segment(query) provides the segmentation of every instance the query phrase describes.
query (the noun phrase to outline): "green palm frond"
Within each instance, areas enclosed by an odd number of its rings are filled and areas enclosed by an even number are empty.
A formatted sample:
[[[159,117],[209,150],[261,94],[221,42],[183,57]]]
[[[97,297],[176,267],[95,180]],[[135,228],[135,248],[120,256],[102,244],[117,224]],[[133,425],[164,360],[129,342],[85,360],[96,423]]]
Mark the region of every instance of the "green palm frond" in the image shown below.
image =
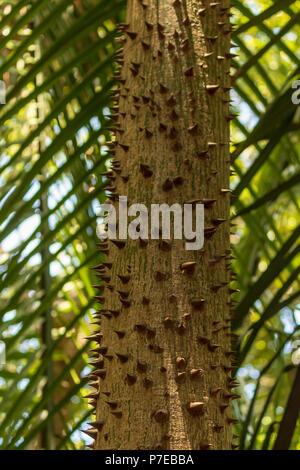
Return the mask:
[[[82,378],[89,373],[88,343],[84,338],[89,335],[92,314],[97,307],[93,299],[95,279],[89,267],[101,261],[96,253],[97,208],[105,199],[105,178],[100,175],[108,169],[106,141],[110,138],[105,124],[111,103],[110,91],[113,86],[113,59],[116,48],[116,24],[125,18],[125,0],[51,0],[17,0],[10,2],[0,0],[0,45],[3,53],[0,59],[0,77],[7,84],[6,105],[0,105],[0,211],[1,307],[0,334],[6,345],[8,363],[0,371],[0,448],[41,448],[76,449],[85,447],[79,430],[89,417],[89,408],[83,399],[88,392],[81,386]],[[238,336],[237,377],[240,381],[241,398],[235,410],[241,421],[236,433],[241,435],[241,449],[273,449],[278,431],[284,427],[285,406],[289,410],[288,397],[296,382],[291,356],[293,342],[299,337],[299,200],[300,112],[292,101],[292,84],[300,75],[299,6],[296,0],[258,0],[250,3],[232,0],[233,21],[237,24],[232,34],[233,48],[232,74],[234,79],[233,114],[240,114],[232,123],[232,165],[234,173],[232,181],[233,199],[232,222],[237,225],[232,236],[234,268],[237,273],[238,303],[234,311],[233,326]],[[299,427],[295,426],[291,448],[299,448]]]

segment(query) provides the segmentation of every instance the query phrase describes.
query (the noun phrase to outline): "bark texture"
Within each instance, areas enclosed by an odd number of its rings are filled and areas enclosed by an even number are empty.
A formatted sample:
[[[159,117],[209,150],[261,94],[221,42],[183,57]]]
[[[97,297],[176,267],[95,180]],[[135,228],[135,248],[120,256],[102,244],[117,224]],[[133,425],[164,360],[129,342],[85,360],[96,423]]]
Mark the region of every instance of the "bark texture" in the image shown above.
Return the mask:
[[[114,201],[120,195],[127,195],[130,203],[145,203],[149,209],[152,203],[183,204],[194,200],[205,204],[205,245],[202,251],[186,251],[184,240],[142,242],[130,240],[100,244],[100,251],[107,253],[107,262],[96,269],[99,278],[106,284],[98,299],[103,305],[97,316],[101,321],[101,334],[96,335],[94,386],[96,390],[90,397],[96,408],[96,422],[91,425],[90,435],[95,437],[95,449],[231,449],[231,401],[235,396],[232,390],[236,384],[232,378],[232,337],[230,331],[230,198],[229,183],[230,171],[229,140],[230,42],[229,1],[214,2],[191,0],[128,0],[127,23],[123,25],[122,49],[118,55],[120,88],[116,93],[116,104],[113,110],[111,130],[115,132],[116,140],[110,146],[114,158],[112,171],[107,175],[110,181],[110,199]]]

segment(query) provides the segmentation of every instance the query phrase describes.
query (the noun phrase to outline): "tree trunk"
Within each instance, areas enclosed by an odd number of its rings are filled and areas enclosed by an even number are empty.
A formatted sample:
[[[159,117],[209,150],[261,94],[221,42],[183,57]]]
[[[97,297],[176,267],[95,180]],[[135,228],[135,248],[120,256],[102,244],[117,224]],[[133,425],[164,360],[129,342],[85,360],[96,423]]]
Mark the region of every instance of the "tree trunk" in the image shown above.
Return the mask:
[[[300,412],[299,398],[300,392],[300,367],[296,368],[296,373],[292,388],[288,399],[283,418],[282,418],[279,429],[273,449],[274,450],[289,450],[290,448],[293,437],[296,427]]]
[[[95,449],[231,449],[231,399],[235,398],[232,390],[235,384],[231,377],[232,341],[230,330],[230,200],[229,183],[230,171],[229,138],[230,40],[229,1],[223,0],[219,3],[194,0],[128,0],[127,24],[122,25],[124,49],[118,54],[120,89],[116,93],[116,104],[112,118],[116,139],[113,149],[113,174],[107,175],[111,180],[111,200],[127,195],[129,203],[160,204],[183,204],[192,200],[202,202],[205,207],[205,245],[201,251],[187,251],[183,240],[141,242],[128,239],[116,244],[111,241],[101,244],[100,251],[108,253],[107,263],[97,269],[99,278],[105,281],[105,302],[100,312],[102,337],[96,335],[95,340],[101,343],[95,352],[103,355],[96,362],[96,370],[92,377],[100,381],[96,407],[96,421],[90,433],[95,439]],[[181,264],[195,261],[195,266]]]

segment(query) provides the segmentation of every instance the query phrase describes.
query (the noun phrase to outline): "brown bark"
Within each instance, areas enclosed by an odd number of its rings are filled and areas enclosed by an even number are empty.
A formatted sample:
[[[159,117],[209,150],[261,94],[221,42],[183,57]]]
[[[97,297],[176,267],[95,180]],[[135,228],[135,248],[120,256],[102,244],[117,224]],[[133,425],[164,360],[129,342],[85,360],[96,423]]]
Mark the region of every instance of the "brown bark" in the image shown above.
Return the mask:
[[[229,145],[230,30],[228,1],[215,2],[188,0],[128,0],[127,24],[124,26],[124,51],[117,57],[120,64],[120,91],[116,93],[116,107],[112,122],[117,129],[111,188],[113,200],[120,195],[128,195],[129,203],[170,204],[198,200],[205,204],[205,245],[202,251],[185,251],[185,240],[173,240],[165,244],[152,240],[145,244],[128,239],[123,247],[108,241],[108,260],[113,264],[100,267],[97,274],[106,282],[104,293],[105,301],[101,312],[101,332],[103,336],[98,352],[103,354],[96,366],[105,370],[95,373],[101,376],[96,414],[96,423],[92,431],[96,449],[231,449],[231,405],[233,382],[231,375],[232,350],[230,328],[230,260],[229,219],[230,201],[229,184],[230,168]],[[197,263],[191,271],[182,269],[182,263],[191,261]]]

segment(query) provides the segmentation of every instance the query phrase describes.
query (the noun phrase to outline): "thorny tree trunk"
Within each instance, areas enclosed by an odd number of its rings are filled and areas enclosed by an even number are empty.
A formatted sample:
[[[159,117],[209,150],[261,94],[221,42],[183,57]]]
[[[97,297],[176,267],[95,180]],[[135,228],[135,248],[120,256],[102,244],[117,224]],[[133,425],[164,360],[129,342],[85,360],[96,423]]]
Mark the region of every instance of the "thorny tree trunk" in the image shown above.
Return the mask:
[[[193,0],[128,0],[127,24],[122,25],[124,49],[118,54],[120,90],[116,92],[116,104],[112,120],[117,141],[110,146],[114,156],[113,171],[107,175],[111,180],[111,199],[116,200],[119,195],[128,195],[129,204],[144,203],[149,208],[152,203],[182,204],[192,200],[205,204],[205,245],[202,251],[186,251],[184,240],[138,242],[132,240],[103,243],[100,250],[108,254],[107,263],[98,267],[98,277],[105,281],[103,310],[96,316],[101,318],[101,334],[93,337],[100,343],[94,352],[102,354],[95,362],[96,370],[92,378],[99,380],[99,393],[91,394],[92,402],[96,407],[96,421],[89,433],[95,438],[95,449],[230,449],[232,433],[231,401],[235,384],[232,378],[232,336],[230,332],[230,193],[229,189],[230,166],[229,148],[230,34],[229,1],[214,2]],[[195,262],[195,266],[182,263]]]

